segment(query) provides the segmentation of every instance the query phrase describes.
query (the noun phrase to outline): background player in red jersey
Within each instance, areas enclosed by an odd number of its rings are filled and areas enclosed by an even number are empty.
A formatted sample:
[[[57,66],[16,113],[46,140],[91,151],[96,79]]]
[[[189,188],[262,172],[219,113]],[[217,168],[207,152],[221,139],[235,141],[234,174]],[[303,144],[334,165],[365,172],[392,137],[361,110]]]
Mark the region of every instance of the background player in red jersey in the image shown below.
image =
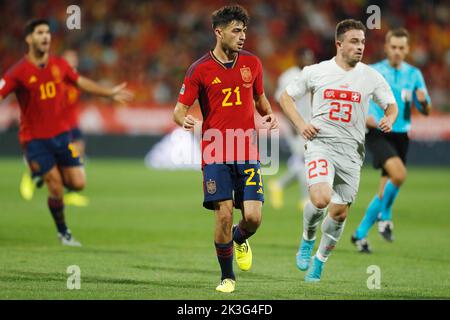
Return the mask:
[[[85,185],[85,175],[78,152],[71,143],[69,130],[71,129],[65,115],[65,106],[66,100],[64,86],[65,81],[71,82],[87,92],[111,98],[117,102],[124,103],[130,100],[134,96],[131,92],[125,89],[126,83],[110,88],[100,86],[95,82],[80,75],[68,65],[64,59],[49,55],[51,36],[48,20],[38,19],[29,22],[25,28],[25,40],[28,46],[28,53],[6,73],[0,81],[0,101],[10,93],[15,92],[19,103],[21,112],[19,136],[27,161],[34,176],[42,176],[49,192],[48,205],[58,230],[58,235],[63,245],[80,246],[81,244],[73,238],[65,223],[63,198],[64,186],[73,190],[82,190]]]
[[[67,82],[65,87],[66,91],[66,116],[69,123],[70,129],[71,143],[84,163],[85,157],[85,141],[81,130],[79,126],[80,116],[80,109],[79,105],[80,95],[80,91],[77,86],[70,82]],[[64,199],[65,204],[77,206],[87,206],[89,202],[88,198],[76,191],[70,191],[65,194]],[[62,54],[62,56],[73,69],[77,70],[79,62],[77,51],[72,50],[65,50]]]
[[[239,5],[223,7],[212,14],[212,24],[216,37],[216,47],[206,54],[188,69],[174,112],[174,121],[189,131],[201,122],[186,112],[197,98],[203,115],[202,132],[202,160],[204,199],[203,206],[215,212],[215,247],[222,274],[221,281],[216,290],[222,292],[232,292],[235,288],[235,276],[233,270],[233,240],[238,267],[244,271],[249,270],[252,262],[252,254],[247,239],[255,233],[261,222],[261,212],[264,199],[261,173],[255,136],[254,105],[270,128],[276,128],[278,124],[263,90],[263,75],[261,62],[255,55],[242,50],[245,39],[249,18],[245,9]],[[233,226],[233,205],[241,210],[242,218],[238,225]]]
[[[66,98],[65,117],[69,123],[71,143],[84,163],[85,144],[82,132],[79,127],[80,110],[79,106],[80,90],[71,82],[66,82],[64,87]],[[31,174],[28,169],[23,173],[20,185],[20,193],[23,199],[30,200],[33,198],[36,186],[40,187],[43,183],[42,177],[37,177],[37,182],[33,181]],[[88,205],[89,201],[87,197],[79,192],[72,190],[68,190],[64,196],[64,201],[65,205],[70,205],[83,207]],[[62,54],[62,58],[66,60],[70,67],[77,71],[79,61],[77,52],[73,50],[65,50]]]

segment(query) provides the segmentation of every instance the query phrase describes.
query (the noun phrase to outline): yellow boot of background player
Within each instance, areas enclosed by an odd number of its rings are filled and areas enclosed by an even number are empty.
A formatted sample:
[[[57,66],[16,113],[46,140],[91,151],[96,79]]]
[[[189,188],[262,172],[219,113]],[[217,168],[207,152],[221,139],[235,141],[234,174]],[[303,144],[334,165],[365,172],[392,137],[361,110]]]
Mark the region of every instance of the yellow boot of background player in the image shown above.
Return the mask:
[[[33,181],[31,176],[29,172],[25,172],[22,176],[19,188],[20,194],[23,199],[27,201],[29,201],[33,198],[36,187],[35,183]]]
[[[271,206],[276,210],[280,209],[284,206],[283,191],[282,187],[280,185],[277,181],[270,181],[268,185],[269,197]]]
[[[75,206],[80,207],[85,207],[89,205],[89,201],[88,197],[84,196],[77,192],[69,192],[64,195],[64,204],[67,205]]]

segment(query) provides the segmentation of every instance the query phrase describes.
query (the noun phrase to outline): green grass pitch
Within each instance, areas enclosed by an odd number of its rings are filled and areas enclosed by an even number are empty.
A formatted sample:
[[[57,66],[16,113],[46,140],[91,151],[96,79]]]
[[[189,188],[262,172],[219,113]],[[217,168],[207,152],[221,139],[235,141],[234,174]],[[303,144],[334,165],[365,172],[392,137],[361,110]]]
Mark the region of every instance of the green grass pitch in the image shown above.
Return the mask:
[[[226,295],[214,292],[220,276],[213,243],[213,215],[202,208],[201,172],[147,170],[141,160],[105,160],[91,159],[87,165],[88,185],[84,193],[90,197],[91,203],[87,208],[67,207],[66,218],[73,233],[83,244],[82,248],[63,248],[57,240],[55,229],[46,205],[46,190],[38,190],[33,200],[29,202],[22,201],[18,193],[18,183],[24,167],[22,159],[0,159],[0,299],[288,299],[450,299],[450,293],[450,227],[450,168],[410,168],[408,178],[394,206],[395,243],[386,243],[373,228],[369,236],[374,252],[371,256],[358,253],[349,240],[369,201],[378,187],[379,173],[369,168],[364,168],[357,200],[352,207],[343,236],[324,269],[323,279],[320,283],[308,284],[303,281],[304,273],[296,269],[295,260],[301,226],[301,214],[297,209],[297,187],[292,186],[285,193],[286,205],[282,211],[273,211],[267,202],[263,210],[263,223],[257,234],[251,240],[254,258],[252,271],[241,272],[234,263],[237,280],[235,293]],[[81,290],[67,290],[67,268],[72,264],[81,268]],[[381,288],[369,290],[367,286],[367,267],[375,264],[381,268]],[[235,222],[241,214],[235,211]]]

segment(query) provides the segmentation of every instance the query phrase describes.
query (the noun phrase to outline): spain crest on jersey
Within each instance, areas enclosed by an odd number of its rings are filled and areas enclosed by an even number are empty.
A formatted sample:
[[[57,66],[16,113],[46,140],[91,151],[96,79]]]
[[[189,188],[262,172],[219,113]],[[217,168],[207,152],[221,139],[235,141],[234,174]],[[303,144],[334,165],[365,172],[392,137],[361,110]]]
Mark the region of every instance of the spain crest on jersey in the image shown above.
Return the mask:
[[[251,69],[249,67],[245,67],[240,69],[241,75],[244,82],[251,82],[252,80],[252,76]]]
[[[215,181],[210,179],[210,180],[206,182],[207,191],[209,194],[213,194],[215,193],[217,189],[216,187],[216,183]]]
[[[62,81],[62,77],[61,72],[59,68],[60,67],[58,67],[54,65],[54,66],[51,67],[51,71],[52,75],[53,76],[56,83],[58,83]]]

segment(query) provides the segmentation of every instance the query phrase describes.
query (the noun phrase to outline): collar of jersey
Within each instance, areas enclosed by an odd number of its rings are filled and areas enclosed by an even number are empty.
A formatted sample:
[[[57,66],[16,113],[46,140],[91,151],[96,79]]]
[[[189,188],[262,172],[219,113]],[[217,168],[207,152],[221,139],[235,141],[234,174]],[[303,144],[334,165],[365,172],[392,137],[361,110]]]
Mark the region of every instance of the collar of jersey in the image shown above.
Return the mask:
[[[232,66],[229,68],[227,68],[218,58],[217,59],[213,53],[212,49],[210,52],[209,52],[212,59],[221,66],[225,69],[230,69],[234,68],[235,65],[239,57],[239,52],[233,62]]]
[[[337,70],[338,70],[342,73],[348,73],[353,71],[359,67],[360,62],[357,63],[352,69],[348,70],[343,69],[342,67],[337,64],[336,60],[336,56],[335,56],[331,59],[333,63],[333,64]]]
[[[405,62],[403,60],[401,63],[400,67],[397,69],[391,66],[388,60],[389,59],[384,59],[383,62],[388,69],[394,71],[403,71],[403,70],[405,66]]]

